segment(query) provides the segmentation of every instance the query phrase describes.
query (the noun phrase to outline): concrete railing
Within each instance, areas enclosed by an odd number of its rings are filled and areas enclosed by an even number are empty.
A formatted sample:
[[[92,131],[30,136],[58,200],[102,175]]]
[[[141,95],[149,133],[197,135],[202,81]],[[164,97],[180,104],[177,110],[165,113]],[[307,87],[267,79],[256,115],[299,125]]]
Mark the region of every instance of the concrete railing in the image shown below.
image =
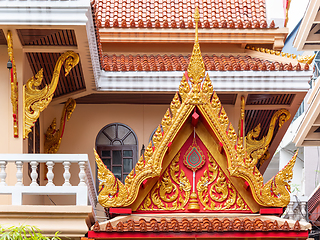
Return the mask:
[[[291,200],[286,209],[286,210],[283,215],[283,218],[291,220],[299,221],[303,221],[304,222],[308,221],[307,212],[307,208],[306,210],[307,205],[307,201],[306,197],[301,197],[299,198],[293,195],[292,197],[291,195]]]
[[[23,195],[76,195],[76,205],[87,205],[88,201],[88,191],[86,183],[86,168],[88,164],[88,154],[0,154],[0,194],[12,195],[12,205],[22,205],[22,199]],[[6,182],[7,175],[6,168],[8,162],[14,162],[16,166],[16,184],[13,186],[8,186]],[[60,186],[56,186],[53,181],[54,177],[53,168],[56,163],[62,163],[64,168],[63,177],[65,182]],[[47,183],[45,186],[40,186],[37,182],[38,175],[37,170],[38,163],[45,163],[47,167],[47,175],[46,173]],[[80,170],[78,175],[79,179],[79,184],[76,186],[72,186],[70,182],[71,174],[69,170],[72,163],[77,163]],[[23,184],[23,173],[22,169],[24,163],[30,163],[31,167],[31,183],[28,187]]]

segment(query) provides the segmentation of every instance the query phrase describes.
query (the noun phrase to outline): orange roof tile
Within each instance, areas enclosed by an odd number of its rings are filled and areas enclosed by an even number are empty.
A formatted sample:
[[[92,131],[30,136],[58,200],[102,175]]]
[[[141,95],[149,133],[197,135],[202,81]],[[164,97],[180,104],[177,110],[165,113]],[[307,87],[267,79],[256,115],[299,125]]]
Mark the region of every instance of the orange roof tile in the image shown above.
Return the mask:
[[[142,56],[138,55],[134,56],[130,55],[129,56],[121,55],[120,56],[114,55],[110,56],[108,55],[104,55],[102,63],[102,68],[106,71],[183,71],[187,70],[191,55],[184,56],[180,55],[161,55],[149,55],[151,56],[144,55]],[[294,67],[291,63],[287,64],[283,64],[278,62],[273,62],[257,58],[253,58],[247,55],[243,56],[234,56],[232,55],[228,56],[220,55],[222,56],[212,55],[213,56],[204,55],[203,58],[205,65],[207,71],[247,71],[251,70],[256,71],[280,71],[284,70],[291,71],[295,70],[298,71],[303,70],[298,62]],[[309,67],[308,64],[306,64],[303,69],[308,71]]]
[[[118,0],[93,0],[92,4],[97,21],[97,27],[102,28],[117,27],[124,28],[128,27],[133,28],[194,28],[194,23],[192,18],[196,6],[199,7],[200,16],[199,27],[206,28],[267,28],[266,15],[265,0],[210,0],[202,2],[191,0],[180,1],[176,0],[130,0],[126,1]],[[274,29],[274,22],[269,27]]]
[[[237,218],[231,219],[227,218],[221,219],[216,218],[210,219],[206,217],[201,220],[196,218],[191,219],[185,218],[180,219],[172,218],[170,220],[165,218],[159,219],[153,218],[149,221],[146,221],[143,217],[136,221],[132,219],[125,221],[118,221],[114,227],[109,221],[103,229],[102,229],[97,221],[93,228],[93,231],[120,232],[168,232],[216,232],[239,231],[291,231],[289,230],[298,231],[302,230],[298,221],[296,221],[294,225],[290,227],[287,221],[282,224],[275,220],[265,220],[258,218],[253,219],[245,218]]]

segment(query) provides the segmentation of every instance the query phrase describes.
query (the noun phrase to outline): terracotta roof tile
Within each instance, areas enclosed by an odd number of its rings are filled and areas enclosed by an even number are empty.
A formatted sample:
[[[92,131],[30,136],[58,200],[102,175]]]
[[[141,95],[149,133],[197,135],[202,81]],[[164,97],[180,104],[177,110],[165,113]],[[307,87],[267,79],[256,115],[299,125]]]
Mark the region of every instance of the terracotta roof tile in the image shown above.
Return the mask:
[[[162,28],[194,28],[193,16],[196,5],[199,7],[200,15],[199,27],[208,28],[267,28],[266,15],[265,0],[210,0],[202,2],[190,0],[181,1],[171,0],[157,0],[153,1],[145,0],[130,0],[126,1],[114,0],[94,0],[92,4],[97,21],[96,23],[99,28],[117,27]],[[269,27],[274,29],[274,22]]]
[[[138,55],[134,56],[130,55],[127,56],[123,55],[118,56],[114,55],[110,56],[105,54],[102,62],[103,70],[108,71],[183,71],[187,70],[191,55],[184,56],[182,55],[176,56],[178,55],[149,55],[151,56],[144,55],[142,56]],[[284,64],[280,62],[273,62],[257,58],[253,58],[247,55],[243,56],[237,56],[229,55],[231,56],[204,55],[203,58],[205,65],[206,71],[247,71],[251,70],[256,71],[295,71],[308,70],[309,66],[306,64],[303,70],[298,62],[294,67],[291,63],[287,64]]]
[[[245,218],[236,218],[232,219],[226,218],[221,219],[215,218],[210,219],[206,217],[201,220],[197,218],[190,219],[185,217],[181,219],[171,218],[170,220],[165,218],[157,219],[153,218],[148,221],[143,218],[136,220],[130,219],[126,221],[119,221],[113,225],[109,222],[107,223],[105,227],[101,227],[96,224],[92,231],[119,232],[177,232],[215,232],[238,231],[248,231],[252,232],[257,231],[300,231],[302,230],[298,221],[294,225],[291,229],[287,221],[280,225],[277,220],[265,220],[258,218],[253,219]]]

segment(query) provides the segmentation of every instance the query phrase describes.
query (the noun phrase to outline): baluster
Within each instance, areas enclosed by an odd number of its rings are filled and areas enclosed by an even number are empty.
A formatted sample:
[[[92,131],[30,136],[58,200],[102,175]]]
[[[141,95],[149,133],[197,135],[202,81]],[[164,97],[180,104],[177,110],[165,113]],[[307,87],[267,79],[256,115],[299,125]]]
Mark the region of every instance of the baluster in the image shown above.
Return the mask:
[[[306,219],[307,218],[306,214],[307,216],[306,211],[306,203],[307,202],[303,201],[301,203],[301,217],[300,221],[303,222],[307,222]]]
[[[64,170],[65,170],[63,174],[63,176],[65,180],[64,184],[62,185],[65,186],[71,186],[70,182],[69,181],[69,180],[71,176],[70,172],[69,171],[71,163],[68,161],[64,162],[63,161]]]
[[[53,170],[54,162],[52,161],[48,161],[46,164],[48,169],[47,175],[46,175],[48,180],[48,184],[47,182],[46,186],[55,186],[53,182],[54,175]]]
[[[22,161],[16,161],[16,166],[17,170],[16,174],[17,182],[15,185],[16,186],[23,186],[22,179],[23,175],[22,170],[22,165],[23,165]]]
[[[7,162],[5,161],[0,161],[0,186],[7,186],[6,181],[5,181],[6,179],[6,175],[7,177],[6,170],[5,172]]]
[[[34,161],[31,161],[30,163],[32,171],[31,172],[31,177],[32,181],[30,185],[31,186],[39,186],[39,184],[37,182],[38,175],[37,170],[38,162]]]
[[[293,205],[294,203],[293,202],[289,202],[288,207],[287,205],[288,211],[288,219],[290,220],[294,220]]]
[[[79,175],[80,181],[78,185],[79,186],[86,186],[85,179],[86,174],[85,173],[85,162],[82,161],[78,163],[79,165],[80,170]]]

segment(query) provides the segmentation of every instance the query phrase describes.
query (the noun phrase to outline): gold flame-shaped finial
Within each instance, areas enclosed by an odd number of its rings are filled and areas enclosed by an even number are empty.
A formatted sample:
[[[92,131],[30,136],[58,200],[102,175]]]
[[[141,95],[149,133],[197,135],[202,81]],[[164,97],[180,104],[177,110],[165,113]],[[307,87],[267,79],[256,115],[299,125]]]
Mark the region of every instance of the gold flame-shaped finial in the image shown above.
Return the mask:
[[[202,82],[204,75],[205,77],[205,66],[202,57],[198,40],[198,22],[200,17],[198,7],[196,7],[194,16],[196,25],[195,34],[195,42],[193,48],[192,54],[189,65],[187,71],[187,72],[194,89],[195,87],[199,88],[201,86],[197,86]]]

